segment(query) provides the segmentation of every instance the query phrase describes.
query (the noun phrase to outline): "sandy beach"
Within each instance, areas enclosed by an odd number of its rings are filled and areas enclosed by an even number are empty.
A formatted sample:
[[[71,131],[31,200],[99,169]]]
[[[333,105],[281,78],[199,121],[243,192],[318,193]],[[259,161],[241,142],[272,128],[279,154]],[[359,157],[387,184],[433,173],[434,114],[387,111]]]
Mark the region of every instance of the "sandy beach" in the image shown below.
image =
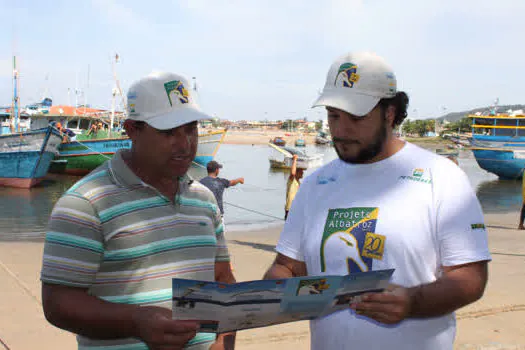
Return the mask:
[[[490,273],[489,282],[484,297],[476,303],[462,309],[457,313],[458,323],[458,330],[455,349],[525,349],[525,272],[525,232],[515,229],[518,213],[510,213],[501,215],[491,214],[486,216],[490,240],[490,249],[494,259],[490,264]],[[43,242],[1,242],[0,247],[0,306],[0,337],[6,349],[19,350],[30,349],[51,350],[76,349],[75,337],[71,334],[55,328],[47,323],[42,313],[39,276]],[[274,257],[273,251],[281,226],[258,231],[242,232],[232,232],[227,234],[236,276],[239,281],[260,279]],[[275,349],[309,349],[309,331],[307,322],[299,322],[238,332],[237,348],[250,350]]]
[[[286,142],[286,146],[294,146],[296,140],[300,138],[304,140],[307,146],[315,144],[316,132],[311,133],[289,132],[282,130],[275,130],[271,129],[265,130],[259,130],[255,129],[251,130],[246,130],[228,130],[224,139],[223,143],[226,144],[251,145],[262,145],[266,144],[275,137],[282,137]],[[438,138],[430,138],[414,138],[406,139],[409,141],[429,149],[443,148],[449,145],[453,145],[453,142]]]
[[[262,145],[266,144],[275,137],[281,137],[285,140],[287,145],[293,146],[296,139],[300,138],[304,139],[306,144],[314,144],[316,135],[316,133],[307,133],[289,132],[282,130],[228,130],[223,142],[225,144],[235,144],[258,145]]]

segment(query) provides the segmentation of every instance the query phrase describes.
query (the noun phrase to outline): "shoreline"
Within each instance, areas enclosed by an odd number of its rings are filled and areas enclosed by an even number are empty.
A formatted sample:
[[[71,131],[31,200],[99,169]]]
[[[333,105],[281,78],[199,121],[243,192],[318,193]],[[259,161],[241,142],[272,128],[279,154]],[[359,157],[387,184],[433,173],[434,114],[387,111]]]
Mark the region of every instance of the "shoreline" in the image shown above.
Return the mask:
[[[281,137],[286,141],[286,145],[294,147],[295,141],[301,137],[305,141],[306,145],[314,145],[317,132],[307,133],[295,132],[297,131],[290,132],[282,130],[275,130],[228,130],[222,144],[237,145],[267,145],[274,137]],[[406,140],[422,147],[431,149],[447,147],[449,145],[455,145],[452,141],[434,137],[423,137],[421,138],[407,138]],[[329,145],[317,145],[320,147],[332,147]]]

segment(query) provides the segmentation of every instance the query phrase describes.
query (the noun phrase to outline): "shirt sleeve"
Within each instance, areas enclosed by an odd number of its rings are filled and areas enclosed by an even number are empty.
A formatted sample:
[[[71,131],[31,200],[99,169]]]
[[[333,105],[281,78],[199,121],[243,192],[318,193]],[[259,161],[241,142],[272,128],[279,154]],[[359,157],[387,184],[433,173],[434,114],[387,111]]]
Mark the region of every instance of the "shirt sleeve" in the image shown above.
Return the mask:
[[[230,180],[222,178],[220,179],[222,184],[224,188],[226,188],[230,187]]]
[[[83,197],[75,194],[65,194],[56,204],[51,214],[46,234],[41,275],[41,280],[46,283],[57,284],[76,287],[88,288],[93,284],[104,253],[104,241],[100,221],[91,203]]]
[[[441,266],[452,266],[481,261],[491,260],[488,244],[488,238],[481,206],[473,189],[465,173],[454,165],[455,168],[448,169],[446,177],[441,175],[441,182],[435,187],[437,201],[436,206],[436,225],[440,251]]]
[[[293,201],[278,242],[276,248],[277,252],[297,261],[304,261],[303,243],[305,232],[306,210],[307,210],[306,206],[308,202],[307,183],[305,182],[299,189]]]

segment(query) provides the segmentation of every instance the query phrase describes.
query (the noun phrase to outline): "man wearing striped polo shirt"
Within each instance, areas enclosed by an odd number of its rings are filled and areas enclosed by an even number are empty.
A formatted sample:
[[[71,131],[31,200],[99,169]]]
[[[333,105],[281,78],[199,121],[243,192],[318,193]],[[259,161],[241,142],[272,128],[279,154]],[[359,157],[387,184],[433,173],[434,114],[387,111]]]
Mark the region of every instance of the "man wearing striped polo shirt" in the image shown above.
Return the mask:
[[[79,349],[90,350],[189,349],[233,349],[234,334],[215,335],[207,333],[197,333],[198,322],[173,320],[171,311],[172,277],[231,283],[235,282],[231,269],[219,208],[211,191],[188,176],[187,172],[196,154],[198,139],[197,120],[211,118],[199,110],[188,89],[188,80],[181,76],[169,73],[154,73],[134,83],[128,91],[128,119],[123,124],[132,142],[132,149],[118,151],[113,158],[75,184],[58,201],[51,215],[45,245],[41,277],[44,314],[53,325],[77,334]]]

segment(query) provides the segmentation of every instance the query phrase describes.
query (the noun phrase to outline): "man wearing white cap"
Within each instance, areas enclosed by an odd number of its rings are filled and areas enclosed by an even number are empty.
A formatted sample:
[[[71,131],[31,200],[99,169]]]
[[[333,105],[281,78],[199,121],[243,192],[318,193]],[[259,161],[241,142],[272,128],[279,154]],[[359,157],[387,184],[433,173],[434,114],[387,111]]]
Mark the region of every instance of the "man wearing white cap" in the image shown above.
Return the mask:
[[[293,203],[276,249],[279,255],[264,277],[273,279],[307,275],[343,275],[385,269],[395,269],[388,291],[363,295],[362,300],[351,304],[347,310],[311,321],[311,349],[402,349],[433,350],[452,349],[455,335],[455,310],[475,301],[482,296],[487,280],[487,263],[490,259],[482,210],[464,172],[446,159],[395,137],[393,131],[406,117],[408,97],[404,92],[397,91],[395,74],[384,59],[372,53],[360,52],[345,55],[336,60],[329,70],[324,90],[314,105],[326,107],[334,146],[339,158],[324,166],[305,179]]]
[[[188,176],[187,172],[196,154],[198,139],[197,121],[208,118],[193,101],[186,78],[172,73],[154,73],[132,84],[128,93],[128,119],[123,124],[132,142],[132,149],[118,151],[113,158],[79,181],[60,198],[51,214],[45,245],[41,279],[44,311],[47,319],[56,326],[77,334],[78,345],[82,350],[193,349],[233,349],[234,334],[216,336],[211,333],[197,333],[199,326],[197,322],[172,320],[172,277],[180,278],[231,283],[235,281],[230,268],[230,260],[224,237],[220,211],[211,192]]]

